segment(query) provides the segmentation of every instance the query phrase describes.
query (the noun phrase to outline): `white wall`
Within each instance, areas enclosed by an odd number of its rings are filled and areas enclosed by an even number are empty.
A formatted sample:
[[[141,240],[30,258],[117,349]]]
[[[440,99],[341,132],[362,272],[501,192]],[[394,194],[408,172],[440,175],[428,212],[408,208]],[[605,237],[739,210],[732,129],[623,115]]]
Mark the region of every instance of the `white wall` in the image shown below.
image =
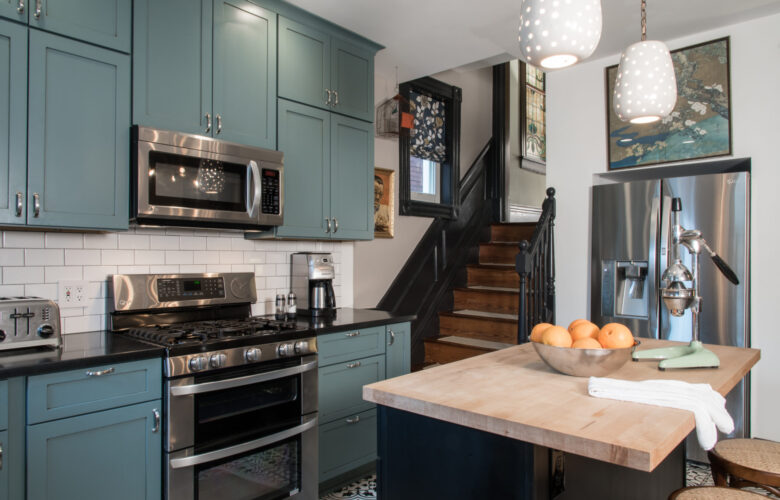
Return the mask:
[[[180,229],[137,228],[122,233],[76,233],[9,231],[2,232],[0,255],[0,297],[28,295],[58,300],[58,281],[83,281],[89,282],[87,307],[66,307],[61,304],[62,327],[65,334],[106,328],[106,298],[112,296],[107,283],[112,274],[223,272],[255,272],[258,301],[253,307],[253,314],[271,314],[276,293],[289,293],[290,254],[297,251],[329,251],[333,253],[336,271],[334,286],[338,306],[352,306],[352,242],[249,241],[238,231],[228,232]]]
[[[396,172],[394,199],[395,203],[395,236],[391,239],[378,238],[371,241],[356,242],[354,249],[354,289],[355,307],[375,307],[386,291],[432,222],[433,218],[403,216],[399,215],[398,139],[375,138],[375,165],[380,168],[391,169]],[[461,88],[463,92],[461,110],[460,177],[464,175],[477,155],[492,136],[492,67],[463,72],[452,70],[432,76],[437,79]],[[395,83],[375,74],[375,100],[377,105],[396,93]]]
[[[780,106],[778,87],[780,80],[780,15],[774,15],[666,42],[671,50],[725,36],[731,36],[731,95],[733,152],[735,157],[752,157],[751,256],[751,324],[752,346],[761,349],[761,360],[752,371],[752,434],[757,437],[780,440],[780,426],[776,424],[780,406],[780,338],[776,324],[777,293],[776,285],[780,280],[780,268],[775,257],[780,247],[780,233],[775,224],[780,209],[780,169],[774,135]],[[612,57],[596,60],[548,75],[548,148],[547,183],[557,189],[556,246],[556,305],[559,322],[565,324],[574,318],[587,317],[589,281],[590,189],[593,174],[606,172],[606,144],[604,67],[619,63],[619,53]]]

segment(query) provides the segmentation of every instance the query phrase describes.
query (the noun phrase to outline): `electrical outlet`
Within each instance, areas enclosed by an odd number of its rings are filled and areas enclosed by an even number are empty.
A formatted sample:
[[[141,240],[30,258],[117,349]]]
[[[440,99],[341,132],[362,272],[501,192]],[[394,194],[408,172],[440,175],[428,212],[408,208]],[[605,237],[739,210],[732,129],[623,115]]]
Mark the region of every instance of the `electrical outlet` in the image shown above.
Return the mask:
[[[87,296],[88,282],[84,281],[64,281],[59,283],[58,301],[60,308],[73,307],[82,307],[87,305]]]

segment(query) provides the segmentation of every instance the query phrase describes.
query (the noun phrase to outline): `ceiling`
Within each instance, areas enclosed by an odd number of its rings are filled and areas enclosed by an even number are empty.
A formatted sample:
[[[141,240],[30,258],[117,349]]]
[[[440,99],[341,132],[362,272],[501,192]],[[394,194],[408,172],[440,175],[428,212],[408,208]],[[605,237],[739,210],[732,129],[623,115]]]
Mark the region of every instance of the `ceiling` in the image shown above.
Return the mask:
[[[376,72],[393,81],[397,65],[400,82],[467,65],[475,67],[502,62],[520,57],[517,30],[521,0],[490,0],[479,2],[463,0],[287,0],[291,3],[385,46],[377,55],[375,62]],[[647,39],[669,40],[694,33],[780,12],[780,0],[648,0],[647,5]],[[602,0],[603,26],[601,41],[592,59],[617,53],[640,38],[640,0]]]

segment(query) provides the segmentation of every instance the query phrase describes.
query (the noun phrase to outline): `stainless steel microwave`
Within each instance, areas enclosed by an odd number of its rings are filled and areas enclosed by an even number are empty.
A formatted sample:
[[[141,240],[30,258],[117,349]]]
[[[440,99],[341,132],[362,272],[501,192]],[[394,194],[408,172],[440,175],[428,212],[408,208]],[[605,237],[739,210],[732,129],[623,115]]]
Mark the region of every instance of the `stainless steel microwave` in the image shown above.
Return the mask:
[[[150,128],[136,125],[132,129],[132,156],[133,174],[131,202],[131,220],[140,224],[224,228],[255,229],[283,224],[284,184],[283,156],[281,152],[237,144],[206,137]]]

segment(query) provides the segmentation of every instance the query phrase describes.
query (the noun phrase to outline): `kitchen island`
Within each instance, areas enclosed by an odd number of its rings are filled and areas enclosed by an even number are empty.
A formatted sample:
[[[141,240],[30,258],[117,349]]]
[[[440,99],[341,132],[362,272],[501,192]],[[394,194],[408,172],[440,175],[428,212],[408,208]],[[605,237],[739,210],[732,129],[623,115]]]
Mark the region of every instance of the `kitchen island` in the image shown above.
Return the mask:
[[[590,397],[587,393],[588,379],[566,376],[551,369],[540,359],[530,344],[526,344],[365,386],[363,392],[364,399],[379,404],[379,446],[378,487],[379,497],[388,500],[399,498],[530,498],[564,498],[665,498],[672,490],[684,486],[685,438],[695,427],[693,414],[687,411]],[[672,379],[708,384],[725,396],[749,371],[761,356],[758,350],[713,345],[708,347],[721,358],[721,368],[659,371],[656,362],[629,362],[610,377],[627,380]],[[641,349],[679,344],[668,341],[643,339]]]

